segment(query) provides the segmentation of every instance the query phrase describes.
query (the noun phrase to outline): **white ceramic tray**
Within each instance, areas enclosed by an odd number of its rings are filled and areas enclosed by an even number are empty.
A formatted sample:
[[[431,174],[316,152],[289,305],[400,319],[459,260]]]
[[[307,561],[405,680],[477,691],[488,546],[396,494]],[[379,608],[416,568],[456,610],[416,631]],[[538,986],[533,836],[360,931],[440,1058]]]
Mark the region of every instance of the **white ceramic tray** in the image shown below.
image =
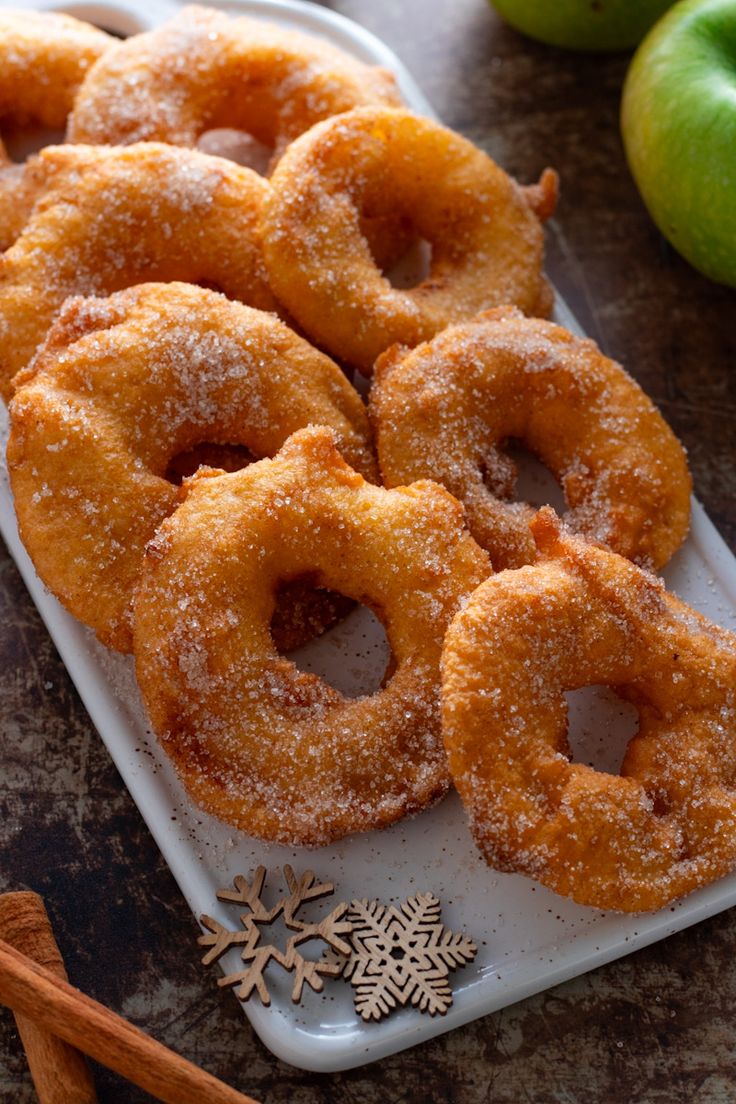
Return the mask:
[[[441,1019],[404,1009],[375,1025],[364,1025],[354,1013],[350,986],[329,980],[322,995],[306,990],[302,1005],[295,1007],[289,999],[290,977],[276,968],[268,975],[274,1003],[265,1009],[254,998],[243,1008],[262,1041],[280,1058],[305,1069],[331,1071],[353,1067],[409,1047],[668,935],[736,903],[736,874],[654,915],[622,916],[579,907],[520,877],[493,873],[477,856],[456,795],[427,812],[388,831],[351,838],[335,846],[308,852],[264,845],[209,818],[191,805],[147,728],[129,659],[107,652],[45,591],[19,541],[5,477],[0,486],[0,529],[89,712],[196,917],[206,912],[232,927],[237,910],[216,903],[215,891],[261,863],[274,870],[286,862],[336,882],[336,899],[376,896],[388,904],[429,889],[442,899],[444,923],[474,936],[480,948],[476,961],[451,976],[455,993],[453,1008]],[[711,618],[733,629],[736,618],[736,562],[700,507],[695,503],[691,537],[665,573],[669,586]],[[406,101],[418,112],[431,110],[403,66],[381,42],[348,20],[322,8],[289,0],[245,0],[217,5],[228,10],[258,15],[322,35],[366,61],[387,65],[396,72]],[[386,660],[385,640],[370,615],[359,612],[319,641],[302,650],[300,663],[323,672],[348,693],[376,685]],[[607,769],[617,770],[625,743],[635,728],[634,711],[607,692],[591,689],[571,697],[571,735],[577,758]],[[176,6],[163,0],[125,0],[97,4],[12,1],[14,6],[59,8],[125,34],[152,26],[171,15]],[[544,501],[545,485],[532,467],[525,472],[521,492]],[[557,317],[574,328],[574,320],[560,303]],[[237,952],[223,961],[228,971],[237,969]],[[315,907],[315,918],[329,909],[329,900]]]

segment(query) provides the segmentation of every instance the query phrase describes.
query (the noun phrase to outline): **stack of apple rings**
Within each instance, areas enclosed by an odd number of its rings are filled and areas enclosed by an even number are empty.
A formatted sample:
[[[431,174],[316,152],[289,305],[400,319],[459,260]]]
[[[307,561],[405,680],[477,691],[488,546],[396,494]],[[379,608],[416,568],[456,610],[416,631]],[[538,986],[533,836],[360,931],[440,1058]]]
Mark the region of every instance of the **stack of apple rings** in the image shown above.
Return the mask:
[[[319,39],[192,6],[158,29],[114,44],[90,28],[69,85],[67,141],[13,168],[14,198],[0,262],[0,389],[9,405],[8,465],[21,536],[46,586],[111,649],[134,652],[138,680],[154,729],[193,799],[215,815],[264,840],[311,846],[387,825],[440,799],[455,778],[481,848],[492,865],[529,874],[586,903],[649,909],[720,875],[736,862],[736,828],[725,783],[736,739],[732,692],[733,639],[667,595],[653,575],[683,543],[688,527],[690,479],[681,445],[634,381],[595,347],[546,320],[554,299],[543,273],[543,224],[555,209],[558,177],[548,168],[534,185],[522,187],[466,139],[402,106],[391,74],[360,63]],[[630,748],[632,782],[570,768],[561,695],[575,670],[627,687],[642,711],[642,731]],[[393,657],[378,693],[351,700],[293,664],[284,652],[327,629],[357,601],[371,608],[385,627]],[[515,469],[505,445],[520,438],[548,464],[565,489],[570,535],[553,515],[514,501]],[[606,802],[618,803],[621,823],[641,805],[633,856],[589,839],[572,851],[557,844],[572,809],[579,825],[594,824]],[[427,275],[403,290],[385,275],[420,239],[432,246]],[[691,723],[690,757],[659,754]],[[47,33],[54,17],[34,16],[22,28],[28,39]],[[202,152],[218,140],[240,160]],[[524,679],[525,711],[511,700]],[[728,839],[714,842],[716,816]]]

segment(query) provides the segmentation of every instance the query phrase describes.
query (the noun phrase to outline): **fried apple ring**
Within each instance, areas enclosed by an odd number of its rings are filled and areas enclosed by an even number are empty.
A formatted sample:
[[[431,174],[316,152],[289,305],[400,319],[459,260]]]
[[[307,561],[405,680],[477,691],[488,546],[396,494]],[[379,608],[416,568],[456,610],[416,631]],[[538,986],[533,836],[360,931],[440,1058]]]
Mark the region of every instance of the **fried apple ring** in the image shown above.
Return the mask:
[[[157,140],[192,148],[211,139],[216,152],[254,168],[263,168],[264,153],[273,148],[268,167],[272,169],[288,142],[319,120],[360,105],[378,104],[399,105],[400,99],[393,75],[386,69],[366,65],[324,40],[246,17],[230,18],[221,12],[190,5],[157,30],[135,36],[115,46],[102,64],[94,67],[79,94],[69,125],[69,140],[83,143],[124,145],[143,140]],[[362,228],[380,267],[389,268],[408,247],[412,238],[401,218],[363,219]],[[244,130],[253,136],[249,148]]]
[[[654,910],[731,871],[736,863],[736,636],[708,621],[665,590],[661,581],[616,554],[564,532],[552,511],[546,507],[531,526],[542,557],[538,563],[491,577],[473,595],[449,628],[443,659],[443,725],[451,772],[467,811],[475,838],[486,860],[496,869],[522,873],[584,905],[626,911]],[[602,683],[638,707],[640,730],[629,743],[618,777],[570,760],[565,692]]]
[[[73,105],[76,93],[90,67],[114,42],[113,38],[91,25],[60,13],[17,10],[0,10],[0,121],[13,127],[33,124],[56,129],[63,128]],[[12,164],[0,139],[0,251],[6,250],[19,234],[32,207],[33,198],[19,166]]]
[[[178,283],[140,285],[107,298],[68,300],[11,406],[8,463],[20,533],[42,580],[72,614],[94,629],[102,643],[123,652],[132,649],[131,597],[146,544],[162,520],[176,508],[181,491],[164,477],[172,457],[202,442],[245,446],[255,458],[274,454],[293,431],[315,421],[333,427],[342,450],[356,468],[372,479],[376,474],[364,405],[339,368],[276,318],[197,287]],[[299,617],[305,631],[288,636],[298,626],[288,614],[281,638],[292,643],[328,614],[329,602],[305,601],[302,596]]]
[[[525,503],[511,502],[516,476],[516,466],[502,450],[507,439],[520,440],[547,465],[562,485],[570,509],[564,519],[572,529],[647,567],[661,568],[683,542],[689,525],[691,482],[684,451],[652,402],[621,366],[603,356],[597,346],[548,321],[526,318],[514,308],[500,308],[448,329],[416,350],[391,349],[378,362],[370,400],[382,474],[387,487],[425,477],[437,480],[464,503],[472,535],[490,552],[495,569],[519,567],[536,559],[536,548],[529,524],[536,511]]]
[[[322,39],[245,17],[232,19],[221,12],[190,5],[161,27],[118,44],[90,73],[81,90],[68,128],[71,142],[125,144],[150,139],[193,148],[204,132],[220,127],[244,130],[278,154],[291,140],[320,120],[360,105],[400,103],[395,81],[389,70],[366,65]]]
[[[294,434],[273,460],[264,460],[235,474],[192,478],[185,501],[162,525],[149,547],[135,605],[135,652],[138,679],[152,724],[193,799],[208,811],[254,836],[291,845],[322,845],[354,832],[384,827],[438,799],[447,789],[448,777],[439,724],[439,660],[445,628],[461,600],[490,572],[488,558],[464,528],[462,506],[443,489],[427,481],[392,491],[369,484],[342,460],[329,429],[314,426]],[[318,677],[302,672],[276,652],[269,630],[277,584],[306,574],[372,608],[385,626],[395,665],[387,685],[372,696],[348,700]]]
[[[361,108],[322,122],[291,144],[275,169],[263,215],[265,255],[273,290],[308,334],[329,352],[369,373],[377,356],[396,341],[412,347],[450,324],[502,303],[514,303],[528,313],[548,313],[552,295],[542,274],[543,236],[539,213],[550,214],[556,194],[556,174],[547,169],[537,190],[525,191],[472,143],[433,121],[401,109]],[[360,227],[361,215],[401,214],[410,219],[418,236],[432,243],[430,275],[416,287],[400,291],[381,275]]]
[[[256,174],[222,159],[153,142],[126,147],[49,147],[38,156],[33,171],[48,172],[49,186],[36,204],[31,218],[17,242],[0,258],[0,391],[7,402],[13,376],[27,365],[65,299],[74,295],[105,295],[145,280],[185,280],[192,283],[205,283],[255,307],[269,311],[275,304],[264,272],[258,216],[268,184]]]

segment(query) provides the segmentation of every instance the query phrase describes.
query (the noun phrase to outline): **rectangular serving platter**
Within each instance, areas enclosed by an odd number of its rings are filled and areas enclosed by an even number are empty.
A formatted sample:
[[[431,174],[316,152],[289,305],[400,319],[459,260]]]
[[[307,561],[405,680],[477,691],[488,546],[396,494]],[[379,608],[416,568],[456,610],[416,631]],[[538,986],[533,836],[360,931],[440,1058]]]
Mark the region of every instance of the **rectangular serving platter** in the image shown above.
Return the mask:
[[[5,470],[0,480],[0,530],[89,713],[196,918],[208,913],[229,927],[237,927],[237,909],[217,903],[216,891],[262,863],[271,870],[270,893],[280,895],[279,869],[288,862],[297,870],[312,868],[320,880],[335,882],[335,900],[369,897],[395,904],[418,892],[432,891],[443,902],[443,923],[473,936],[479,948],[475,962],[451,975],[455,1001],[446,1016],[433,1018],[407,1008],[375,1024],[364,1024],[354,1011],[350,985],[328,980],[323,995],[307,990],[300,1006],[290,1002],[290,977],[274,968],[267,974],[273,1002],[267,1009],[254,998],[242,1007],[260,1038],[280,1058],[304,1070],[331,1071],[352,1068],[416,1044],[665,937],[736,903],[736,875],[730,876],[653,915],[623,916],[580,907],[521,877],[494,873],[476,853],[456,794],[430,810],[381,833],[368,833],[313,852],[266,845],[210,818],[191,804],[150,732],[136,686],[130,658],[108,652],[56,602],[40,582],[18,536]],[[668,586],[710,618],[730,628],[736,627],[736,561],[697,502],[693,502],[692,528],[688,540],[664,573]],[[417,113],[433,112],[406,69],[383,43],[349,20],[323,8],[293,0],[232,0],[211,6],[267,19],[322,36],[365,62],[389,66],[396,75],[405,100]],[[387,659],[384,633],[367,611],[357,611],[342,625],[299,652],[300,665],[325,675],[344,692],[358,693],[376,685]],[[606,690],[592,688],[570,697],[571,741],[577,758],[617,771],[625,744],[637,725],[634,711]],[[125,35],[150,28],[170,17],[179,6],[167,0],[119,0],[115,4],[14,0],[14,7],[59,9]],[[522,473],[520,494],[540,502],[555,494],[548,477],[529,464]],[[581,332],[563,302],[558,301],[556,316],[561,323]],[[305,917],[317,919],[331,907],[328,901],[305,910]],[[222,961],[226,972],[236,971],[239,961],[234,951]]]

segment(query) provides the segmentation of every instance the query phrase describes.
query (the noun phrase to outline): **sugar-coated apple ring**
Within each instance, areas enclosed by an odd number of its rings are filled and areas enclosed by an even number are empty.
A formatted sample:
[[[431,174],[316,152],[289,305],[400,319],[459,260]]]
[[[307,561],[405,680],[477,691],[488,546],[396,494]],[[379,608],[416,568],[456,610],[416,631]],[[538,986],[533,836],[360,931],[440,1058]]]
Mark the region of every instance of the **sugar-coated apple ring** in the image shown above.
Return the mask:
[[[451,772],[467,811],[475,839],[488,862],[497,869],[525,874],[583,905],[627,911],[654,910],[734,869],[736,860],[736,636],[712,624],[666,591],[660,580],[612,552],[565,533],[549,507],[531,524],[542,557],[538,563],[495,575],[478,588],[449,628],[443,659],[443,725]],[[570,760],[565,692],[593,684],[606,684],[637,707],[641,725],[627,748],[619,776]]]
[[[20,237],[0,259],[0,392],[7,401],[12,393],[11,378],[28,364],[65,299],[74,295],[106,295],[139,282],[179,280],[207,284],[258,309],[273,310],[274,302],[264,271],[258,218],[267,183],[256,174],[221,158],[156,143],[143,143],[127,147],[58,146],[44,149],[29,169],[48,176],[48,183]]]
[[[264,460],[234,474],[192,478],[185,501],[162,525],[149,547],[135,603],[135,649],[138,680],[153,726],[192,797],[210,812],[257,837],[288,844],[322,845],[353,832],[384,827],[409,812],[420,810],[446,792],[448,777],[439,724],[439,662],[445,627],[462,600],[490,572],[488,558],[464,528],[462,507],[445,490],[428,481],[392,491],[369,484],[342,460],[329,429],[313,427],[294,433],[273,460]],[[348,700],[318,677],[302,672],[276,652],[269,630],[278,583],[306,574],[372,608],[384,623],[395,665],[386,686],[371,696]]]
[[[117,44],[104,61],[93,69],[80,92],[68,127],[71,142],[124,145],[147,139],[195,148],[200,138],[213,130],[231,139],[224,147],[242,155],[243,141],[239,149],[233,140],[237,132],[248,131],[263,147],[272,148],[271,169],[289,141],[321,119],[363,104],[400,104],[394,76],[386,69],[365,65],[325,40],[245,17],[232,18],[211,9],[189,5],[161,27]],[[401,220],[390,217],[363,219],[362,228],[380,267],[390,267],[408,246],[411,238]]]
[[[322,39],[246,17],[232,19],[221,12],[190,5],[159,28],[119,43],[90,73],[79,94],[69,126],[70,141],[119,145],[151,139],[194,148],[203,132],[220,127],[242,129],[279,153],[288,142],[323,118],[364,104],[396,104],[400,101],[393,76],[387,70],[365,64]]]
[[[369,373],[377,356],[396,341],[412,347],[447,326],[493,306],[512,302],[528,313],[548,313],[553,300],[542,271],[543,237],[541,221],[554,207],[558,179],[550,169],[530,191],[519,186],[486,155],[467,140],[435,122],[399,108],[359,108],[318,124],[288,147],[271,177],[272,189],[264,205],[264,249],[273,290],[308,334],[333,354]],[[361,215],[403,214],[410,219],[418,236],[431,242],[432,258],[429,276],[417,286],[406,290],[395,289],[379,271],[361,229]]]
[[[525,503],[511,502],[516,467],[502,449],[508,439],[520,440],[543,460],[561,483],[570,509],[564,520],[573,529],[646,567],[661,568],[685,540],[689,522],[691,483],[684,451],[652,402],[621,366],[603,356],[597,346],[548,321],[525,318],[517,309],[502,307],[450,328],[414,350],[394,348],[379,359],[370,398],[382,474],[388,487],[425,477],[440,482],[465,504],[469,527],[498,570],[533,562],[537,552],[529,524],[535,510]]]
[[[31,124],[57,129],[64,127],[78,89],[91,66],[116,40],[92,25],[60,13],[6,9],[0,11],[0,120],[15,127]],[[32,198],[18,166],[12,164],[0,139],[0,251],[5,250],[19,234],[32,206]]]
[[[12,401],[8,464],[21,536],[43,581],[73,614],[95,630],[102,642],[123,652],[132,649],[131,597],[146,544],[162,520],[175,509],[182,491],[165,477],[171,458],[201,442],[245,446],[255,458],[274,454],[293,431],[315,421],[332,427],[345,455],[366,477],[376,478],[364,405],[339,368],[276,318],[198,287],[176,283],[140,285],[104,299],[72,299],[66,304],[34,363],[34,371]],[[330,603],[301,599],[299,619],[307,635],[327,613]],[[295,622],[291,600],[279,642],[298,643]]]

